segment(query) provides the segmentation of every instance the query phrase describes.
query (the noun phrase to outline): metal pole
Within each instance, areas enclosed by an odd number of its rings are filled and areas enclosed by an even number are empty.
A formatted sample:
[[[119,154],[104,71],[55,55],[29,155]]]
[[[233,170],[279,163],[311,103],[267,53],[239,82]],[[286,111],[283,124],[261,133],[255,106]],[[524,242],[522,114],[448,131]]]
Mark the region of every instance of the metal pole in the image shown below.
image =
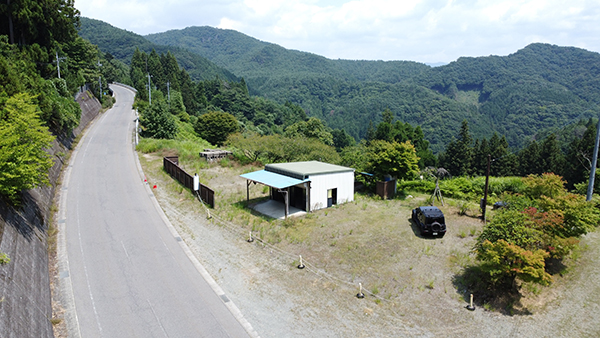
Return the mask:
[[[485,223],[486,220],[486,213],[487,199],[489,182],[490,168],[491,159],[491,155],[489,154],[488,153],[487,168],[486,179],[485,184],[484,197],[482,205],[482,218]]]
[[[58,57],[58,52],[56,52],[56,60],[58,76],[59,80],[61,78],[60,69],[60,61],[64,60],[67,58],[65,57]]]
[[[593,193],[594,182],[595,176],[596,167],[597,163],[598,151],[600,140],[600,120],[599,120],[597,128],[596,138],[594,151],[593,156],[592,165],[590,170],[590,174],[588,188],[587,190],[586,201],[591,201]]]
[[[99,96],[98,98],[101,103],[102,101],[102,96],[103,98],[102,92],[101,77],[101,73],[99,76]],[[99,60],[99,57],[98,59],[98,67],[101,67],[102,65]]]
[[[149,73],[147,74],[148,78],[148,83],[149,99],[149,104],[151,107],[151,86],[150,77],[151,77]]]
[[[139,143],[139,135],[138,137],[139,129],[139,116],[137,108],[136,109],[136,117],[135,134],[135,145],[137,146]]]
[[[168,96],[168,102],[170,108],[170,82],[167,82]]]
[[[57,51],[56,53],[56,60],[57,66],[58,76],[59,80],[61,78],[60,73],[60,65]]]

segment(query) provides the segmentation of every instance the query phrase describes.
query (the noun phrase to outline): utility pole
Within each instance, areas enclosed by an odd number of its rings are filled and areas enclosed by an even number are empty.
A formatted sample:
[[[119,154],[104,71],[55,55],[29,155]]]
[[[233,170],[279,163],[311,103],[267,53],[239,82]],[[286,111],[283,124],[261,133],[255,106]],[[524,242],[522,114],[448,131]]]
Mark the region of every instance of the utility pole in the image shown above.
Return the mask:
[[[60,71],[60,61],[62,61],[66,59],[66,57],[58,57],[58,52],[56,52],[56,61],[55,61],[57,65],[58,78],[60,79],[61,78]]]
[[[168,99],[169,109],[170,107],[170,83],[168,80],[167,84],[168,94]]]
[[[600,120],[599,120],[597,128],[596,138],[594,151],[593,156],[592,165],[591,165],[589,181],[586,198],[586,201],[591,201],[593,193],[593,191],[597,161],[599,147],[600,139]]]
[[[151,107],[151,82],[150,80],[151,76],[148,72],[147,77],[148,75],[148,83],[149,99],[149,104]]]
[[[102,96],[103,98],[102,91],[101,74],[99,74],[99,96],[98,98],[101,103],[102,101]],[[99,60],[99,57],[97,63],[98,67],[101,67],[102,65]]]
[[[492,155],[488,154],[487,167],[486,177],[484,193],[484,197],[482,201],[481,202],[482,214],[482,218],[485,223],[486,220],[486,213],[487,199],[489,183],[490,168],[491,160],[491,156]]]

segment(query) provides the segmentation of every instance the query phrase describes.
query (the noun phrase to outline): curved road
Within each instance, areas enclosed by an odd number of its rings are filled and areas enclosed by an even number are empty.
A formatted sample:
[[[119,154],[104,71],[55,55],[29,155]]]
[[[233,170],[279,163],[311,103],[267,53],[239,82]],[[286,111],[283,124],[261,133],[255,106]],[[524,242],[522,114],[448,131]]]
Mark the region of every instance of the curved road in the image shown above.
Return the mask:
[[[248,337],[252,330],[238,312],[235,317],[230,309],[232,305],[225,295],[218,296],[186,254],[180,238],[170,230],[156,207],[153,195],[140,175],[131,141],[135,115],[131,109],[134,95],[131,91],[119,86],[112,86],[117,100],[116,105],[97,119],[81,141],[66,171],[62,189],[61,204],[63,219],[58,220],[65,232],[66,252],[60,274],[61,280],[67,280],[66,294],[67,321],[70,336],[97,337]]]

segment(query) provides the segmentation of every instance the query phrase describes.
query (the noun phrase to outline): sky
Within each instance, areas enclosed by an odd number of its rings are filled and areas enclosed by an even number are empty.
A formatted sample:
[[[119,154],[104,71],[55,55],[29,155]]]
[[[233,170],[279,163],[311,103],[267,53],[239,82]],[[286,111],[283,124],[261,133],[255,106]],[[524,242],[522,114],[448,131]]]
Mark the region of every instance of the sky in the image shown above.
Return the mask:
[[[407,60],[431,64],[448,63],[462,56],[509,55],[535,42],[578,47],[600,53],[600,0],[353,0],[230,0],[216,1],[194,0],[75,0],[75,7],[80,10],[82,16],[104,21],[116,27],[144,35],[195,26],[207,26],[234,30],[266,42],[274,43],[286,48],[313,53],[332,59],[367,60]]]

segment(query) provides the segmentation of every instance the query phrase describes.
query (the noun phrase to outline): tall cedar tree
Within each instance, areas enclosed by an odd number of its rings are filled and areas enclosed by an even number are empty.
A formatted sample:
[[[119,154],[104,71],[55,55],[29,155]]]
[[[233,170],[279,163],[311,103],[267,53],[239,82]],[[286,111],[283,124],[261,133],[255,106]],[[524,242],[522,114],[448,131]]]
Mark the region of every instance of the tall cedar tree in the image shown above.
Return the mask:
[[[444,158],[444,163],[440,164],[449,171],[452,176],[464,176],[473,174],[471,171],[473,150],[472,143],[473,143],[472,138],[469,132],[468,121],[463,120],[458,139],[450,142],[447,147]]]
[[[74,6],[74,0],[8,0],[0,6],[0,35],[7,35],[11,44],[27,45],[38,44],[43,47],[51,48],[55,42],[60,43],[68,42],[74,40],[78,35],[77,30],[79,23],[79,18],[80,12]]]

